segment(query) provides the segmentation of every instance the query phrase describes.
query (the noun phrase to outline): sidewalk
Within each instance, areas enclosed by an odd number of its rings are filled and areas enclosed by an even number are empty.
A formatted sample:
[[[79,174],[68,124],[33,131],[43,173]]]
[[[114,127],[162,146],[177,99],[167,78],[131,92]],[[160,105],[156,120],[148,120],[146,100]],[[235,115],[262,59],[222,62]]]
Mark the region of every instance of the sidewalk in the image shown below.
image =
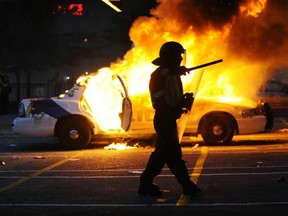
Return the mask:
[[[8,114],[6,115],[0,115],[0,135],[5,135],[14,133],[12,131],[12,123],[15,118],[16,118],[17,114]]]

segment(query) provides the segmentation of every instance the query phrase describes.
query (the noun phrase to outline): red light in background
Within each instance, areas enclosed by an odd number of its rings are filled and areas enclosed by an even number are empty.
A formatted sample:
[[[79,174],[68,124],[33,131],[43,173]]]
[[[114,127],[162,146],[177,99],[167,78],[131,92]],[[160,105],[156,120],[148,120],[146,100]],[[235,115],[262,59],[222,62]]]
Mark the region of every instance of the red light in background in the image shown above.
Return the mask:
[[[83,14],[83,4],[70,4],[69,6],[69,10],[73,11],[72,14],[73,15],[78,16],[82,16]]]
[[[69,4],[68,6],[64,5],[66,6],[61,5],[57,5],[57,9],[56,13],[54,10],[53,14],[59,13],[64,14],[72,14],[74,16],[82,16],[83,14],[83,4],[81,3],[77,4],[79,3],[75,3],[73,4]]]

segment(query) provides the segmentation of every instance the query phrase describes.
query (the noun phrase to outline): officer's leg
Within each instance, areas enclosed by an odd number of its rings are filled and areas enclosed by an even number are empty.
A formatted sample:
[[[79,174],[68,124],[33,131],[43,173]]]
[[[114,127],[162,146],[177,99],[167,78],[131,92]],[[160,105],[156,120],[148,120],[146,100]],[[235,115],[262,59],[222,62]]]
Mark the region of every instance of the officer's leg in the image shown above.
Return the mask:
[[[155,145],[155,151],[151,154],[146,167],[140,178],[140,185],[138,191],[139,194],[148,195],[161,195],[161,190],[160,192],[159,187],[154,184],[153,185],[153,180],[156,176],[160,174],[166,162],[166,146],[172,134],[168,132],[171,130],[171,121],[173,125],[173,121],[169,120],[169,116],[157,114],[157,112],[154,118],[154,127],[156,131],[157,135],[157,139]],[[172,128],[173,130],[173,126],[172,124]]]
[[[174,147],[171,147],[170,152],[171,153],[169,159],[167,160],[167,164],[172,173],[173,173],[178,181],[181,185],[183,190],[183,193],[188,195],[192,195],[201,191],[190,179],[189,173],[186,166],[184,161],[182,159],[182,153],[180,144],[177,142],[173,142],[175,143],[170,145]]]
[[[152,184],[155,176],[159,175],[163,168],[165,164],[165,157],[162,156],[165,154],[166,136],[166,131],[167,131],[165,122],[166,118],[163,118],[161,115],[157,114],[159,115],[156,114],[154,118],[154,127],[157,133],[157,138],[155,144],[155,149],[153,153],[151,154],[146,167],[140,178],[140,184]]]
[[[150,157],[147,164],[146,168],[143,172],[140,178],[140,185],[138,190],[138,194],[146,195],[155,196],[161,195],[162,193],[160,190],[159,186],[153,183],[153,179],[158,175],[160,174],[165,164],[165,160],[162,158],[161,153],[156,147],[155,151],[151,153]]]
[[[155,177],[160,174],[165,164],[165,161],[161,160],[161,159],[157,154],[157,152],[153,151],[155,152],[152,152],[148,161],[146,168],[143,172],[140,178],[140,184],[152,184]]]

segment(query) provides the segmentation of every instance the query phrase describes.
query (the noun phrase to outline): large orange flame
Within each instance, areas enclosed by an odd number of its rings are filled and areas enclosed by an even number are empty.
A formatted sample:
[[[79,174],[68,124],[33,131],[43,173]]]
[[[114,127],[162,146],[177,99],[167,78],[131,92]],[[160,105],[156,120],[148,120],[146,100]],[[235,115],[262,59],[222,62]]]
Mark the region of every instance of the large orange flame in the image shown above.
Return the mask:
[[[126,79],[129,92],[135,110],[151,108],[148,87],[150,75],[156,68],[151,62],[154,58],[158,57],[159,49],[164,42],[173,40],[181,43],[185,48],[187,52],[186,66],[190,67],[194,66],[221,58],[225,59],[223,63],[206,68],[197,97],[211,97],[216,98],[220,101],[231,102],[247,102],[244,98],[249,98],[254,97],[265,76],[258,76],[261,71],[263,75],[268,62],[259,63],[250,59],[245,55],[238,55],[241,49],[235,50],[237,43],[237,38],[230,36],[236,34],[237,26],[243,27],[238,23],[243,21],[249,16],[255,18],[260,17],[261,13],[265,10],[267,4],[267,0],[243,0],[235,14],[225,21],[221,20],[218,23],[203,19],[206,15],[185,7],[184,3],[189,4],[197,1],[182,1],[158,0],[159,6],[151,11],[152,17],[139,17],[133,24],[130,30],[130,37],[134,44],[133,48],[127,52],[123,59],[117,61],[111,64],[109,68],[101,69],[101,73],[106,73],[119,74]],[[109,85],[102,86],[104,82],[110,83],[111,80],[100,79],[98,82],[92,75],[88,86],[92,85],[95,87],[86,89],[85,97],[90,101],[97,97],[97,101],[104,100],[103,106],[95,105],[91,105],[97,115],[94,117],[103,122],[105,128],[114,127],[120,124],[118,117],[119,110],[114,110],[115,105],[121,101],[116,101],[107,104],[107,94],[109,94],[109,100],[113,101],[113,95],[117,93],[109,88]],[[188,75],[183,78],[185,92],[190,91],[190,84],[195,72],[193,71]],[[185,17],[181,10],[193,14],[191,20],[204,21],[202,26],[191,23],[184,19]],[[211,11],[217,12],[217,9],[212,6]],[[108,112],[112,119],[107,118]]]
[[[122,84],[120,84],[109,68],[103,68],[96,73],[90,75],[87,81],[86,89],[84,93],[84,97],[89,105],[93,116],[98,123],[101,129],[108,132],[110,130],[121,130],[121,121],[119,115],[122,111],[122,99],[125,92],[121,92],[121,87],[118,86]],[[79,77],[78,82],[81,82],[81,79]]]

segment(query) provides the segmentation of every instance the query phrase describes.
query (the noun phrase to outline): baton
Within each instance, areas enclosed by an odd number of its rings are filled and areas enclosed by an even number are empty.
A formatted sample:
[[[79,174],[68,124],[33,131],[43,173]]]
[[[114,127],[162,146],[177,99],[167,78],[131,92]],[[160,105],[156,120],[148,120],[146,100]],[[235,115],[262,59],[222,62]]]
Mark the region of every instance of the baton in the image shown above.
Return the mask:
[[[218,59],[220,60],[217,60],[203,64],[193,67],[189,68],[187,68],[187,72],[192,71],[190,70],[195,70],[200,68],[208,66],[219,63],[223,62],[223,59]]]

